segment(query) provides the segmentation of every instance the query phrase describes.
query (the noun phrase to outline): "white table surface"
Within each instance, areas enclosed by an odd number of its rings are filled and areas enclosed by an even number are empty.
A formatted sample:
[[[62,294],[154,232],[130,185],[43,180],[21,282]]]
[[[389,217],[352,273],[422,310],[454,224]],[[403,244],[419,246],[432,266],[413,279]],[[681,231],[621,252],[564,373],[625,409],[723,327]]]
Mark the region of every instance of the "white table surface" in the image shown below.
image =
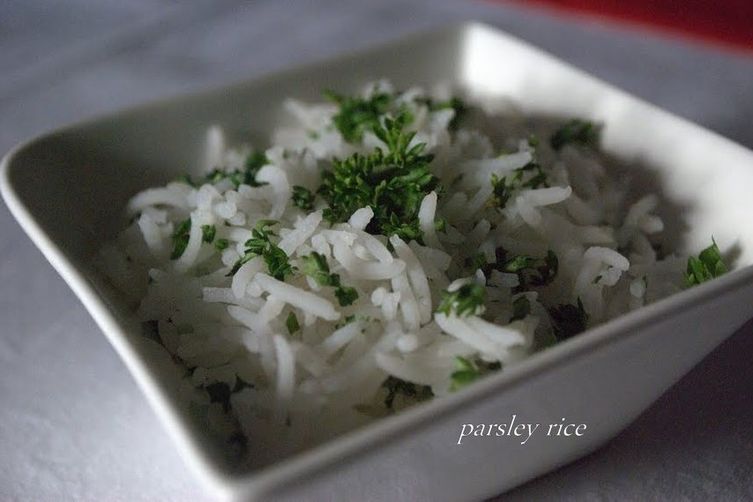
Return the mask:
[[[258,75],[276,69],[388,40],[409,32],[464,19],[478,19],[496,25],[646,99],[753,148],[753,57],[602,24],[560,19],[544,12],[475,1],[376,2],[194,1],[190,10],[168,0],[84,1],[4,0],[0,5],[0,151],[41,132],[75,120],[146,100]],[[4,205],[0,205],[0,500],[203,500],[209,498],[186,468],[128,373],[79,302],[22,232]],[[753,324],[749,324],[712,354],[619,437],[594,454],[507,494],[512,500],[753,500]]]

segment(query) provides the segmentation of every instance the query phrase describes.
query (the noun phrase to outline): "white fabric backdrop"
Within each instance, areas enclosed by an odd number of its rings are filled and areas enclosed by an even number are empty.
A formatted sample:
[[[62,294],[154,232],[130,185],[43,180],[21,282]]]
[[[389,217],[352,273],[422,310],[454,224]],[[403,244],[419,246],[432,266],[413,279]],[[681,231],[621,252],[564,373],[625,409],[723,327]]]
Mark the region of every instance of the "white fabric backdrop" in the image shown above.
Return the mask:
[[[405,2],[390,0],[380,2],[194,1],[190,10],[168,0],[88,1],[5,0],[0,6],[0,151],[43,131],[71,121],[145,100],[247,77],[386,40],[416,30],[464,19],[482,20],[508,30],[625,89],[753,147],[753,58],[600,24],[562,20],[545,13],[482,2],[445,0]],[[185,467],[127,372],[77,300],[13,221],[5,206],[0,204],[0,498],[32,500],[201,500],[208,497]],[[507,494],[513,500],[741,500],[753,498],[753,323],[725,343],[618,438],[597,453]]]

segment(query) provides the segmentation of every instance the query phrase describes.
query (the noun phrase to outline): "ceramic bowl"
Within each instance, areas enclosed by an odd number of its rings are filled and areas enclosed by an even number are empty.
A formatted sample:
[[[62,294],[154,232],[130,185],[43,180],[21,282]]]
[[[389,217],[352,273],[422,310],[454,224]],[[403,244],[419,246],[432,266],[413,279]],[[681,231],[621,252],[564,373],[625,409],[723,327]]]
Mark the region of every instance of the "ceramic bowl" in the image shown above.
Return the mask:
[[[218,494],[237,499],[322,500],[472,500],[494,495],[595,450],[623,429],[694,365],[749,318],[753,309],[753,229],[749,217],[753,212],[753,152],[631,96],[496,29],[477,24],[465,24],[400,40],[377,48],[199,94],[157,102],[57,130],[15,148],[2,162],[2,194],[20,224],[87,308],[135,378],[190,465]],[[366,81],[386,77],[400,87],[448,82],[480,95],[509,97],[527,113],[584,117],[604,123],[603,146],[609,154],[645,165],[669,199],[682,209],[683,230],[672,244],[681,251],[697,253],[714,236],[722,248],[731,252],[735,269],[726,275],[633,312],[533,356],[523,362],[451,396],[422,405],[347,434],[315,448],[254,469],[240,469],[223,461],[202,428],[193,422],[175,391],[176,379],[159,354],[150,349],[126,304],[109,289],[92,265],[92,256],[120,227],[124,203],[139,190],[199,168],[207,125],[218,124],[234,136],[259,144],[282,119],[280,102],[288,96],[314,100],[323,88],[353,90]],[[514,414],[518,422],[587,424],[582,437],[535,435],[523,445],[513,437],[470,437],[457,445],[463,424],[507,424]]]

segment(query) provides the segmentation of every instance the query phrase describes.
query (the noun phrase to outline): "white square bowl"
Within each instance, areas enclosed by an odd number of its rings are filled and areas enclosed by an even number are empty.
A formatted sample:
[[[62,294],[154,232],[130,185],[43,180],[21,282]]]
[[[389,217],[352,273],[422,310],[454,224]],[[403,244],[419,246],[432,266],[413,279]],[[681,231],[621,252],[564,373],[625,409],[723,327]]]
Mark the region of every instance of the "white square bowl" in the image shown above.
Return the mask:
[[[150,104],[58,130],[13,149],[2,161],[2,195],[22,227],[80,298],[133,375],[189,463],[218,494],[238,499],[461,500],[492,496],[596,449],[624,428],[704,356],[751,317],[753,294],[753,229],[747,219],[753,212],[753,152],[633,97],[495,29],[477,24],[467,24],[407,38],[378,48],[208,92]],[[173,390],[177,380],[166,363],[144,343],[140,327],[131,312],[94,269],[91,259],[103,241],[115,235],[126,200],[139,190],[199,168],[207,124],[218,124],[235,136],[260,144],[281,120],[281,102],[287,96],[316,100],[323,88],[349,89],[383,76],[400,86],[449,82],[478,94],[510,97],[527,113],[584,117],[604,123],[603,144],[606,151],[624,159],[642,162],[663,187],[664,195],[683,209],[681,216],[687,228],[679,242],[669,243],[687,252],[697,252],[713,234],[723,249],[733,249],[735,269],[721,278],[683,292],[592,329],[450,397],[425,404],[347,434],[325,444],[265,466],[244,470],[227,464],[198,424],[194,423]],[[546,424],[567,420],[589,426],[583,438],[555,438],[535,435],[524,446],[513,440],[470,438],[457,445],[460,428],[465,423],[503,423],[514,413],[522,421]]]

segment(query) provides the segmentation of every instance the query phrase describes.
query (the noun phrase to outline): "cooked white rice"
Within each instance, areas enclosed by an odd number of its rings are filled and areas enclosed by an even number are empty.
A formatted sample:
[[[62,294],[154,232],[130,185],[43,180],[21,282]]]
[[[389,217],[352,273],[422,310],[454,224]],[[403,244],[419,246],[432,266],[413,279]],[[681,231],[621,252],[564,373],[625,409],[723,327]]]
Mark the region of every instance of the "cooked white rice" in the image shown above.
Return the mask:
[[[385,145],[368,130],[358,144],[347,143],[331,122],[338,107],[329,103],[309,104],[291,100],[285,104],[299,125],[276,131],[257,179],[263,186],[234,185],[225,179],[195,187],[178,181],[134,195],[126,208],[132,223],[100,253],[100,265],[115,285],[137,304],[142,321],[157,321],[158,341],[185,369],[185,389],[198,412],[220,437],[238,439],[238,430],[247,438],[249,454],[258,458],[303,448],[418,400],[429,389],[436,397],[450,393],[459,357],[482,364],[501,363],[502,370],[555,340],[551,308],[580,301],[593,326],[682,288],[683,260],[672,255],[659,260],[652,243],[664,224],[655,213],[660,200],[653,194],[628,205],[623,181],[610,178],[597,151],[568,144],[558,151],[549,146],[547,129],[533,130],[521,120],[506,122],[503,137],[488,138],[471,119],[452,129],[453,109],[429,110],[422,89],[411,89],[397,96],[415,119],[409,126],[434,157],[430,167],[447,191],[425,195],[417,215],[423,242],[365,232],[375,212],[368,206],[356,210],[345,223],[330,224],[322,217],[323,201],[317,198],[315,210],[304,212],[290,202],[294,185],[315,191],[332,160]],[[261,256],[244,263],[233,276],[226,275],[243,254],[255,224],[264,219],[276,220],[274,240],[300,271],[303,256],[320,252],[344,285],[356,288],[359,298],[351,305],[342,307],[331,289],[298,272],[281,281],[271,276]],[[560,265],[552,283],[520,292],[520,275],[500,270],[473,270],[467,265],[479,254],[492,263],[501,247],[513,256],[528,255],[541,259],[551,249]],[[503,209],[493,207],[491,177],[509,175],[535,159],[544,167],[549,186],[515,190]],[[471,281],[486,285],[486,302],[476,315],[461,317],[436,312],[444,290],[454,291]],[[212,126],[207,134],[206,168],[241,169],[249,147],[227,149],[221,129]],[[188,217],[192,221],[183,253],[171,260],[175,228]],[[394,392],[385,407],[386,378],[415,385],[416,392]],[[222,251],[202,239],[202,225],[214,225],[214,240],[227,239],[228,247]],[[522,319],[511,320],[515,300],[524,294],[531,308]],[[367,85],[364,95],[391,88],[387,82]],[[293,313],[301,329],[291,334],[285,323]],[[541,138],[535,148],[527,139],[532,132]],[[233,390],[229,397],[217,397],[216,390]],[[441,219],[447,222],[442,230],[434,224]]]

